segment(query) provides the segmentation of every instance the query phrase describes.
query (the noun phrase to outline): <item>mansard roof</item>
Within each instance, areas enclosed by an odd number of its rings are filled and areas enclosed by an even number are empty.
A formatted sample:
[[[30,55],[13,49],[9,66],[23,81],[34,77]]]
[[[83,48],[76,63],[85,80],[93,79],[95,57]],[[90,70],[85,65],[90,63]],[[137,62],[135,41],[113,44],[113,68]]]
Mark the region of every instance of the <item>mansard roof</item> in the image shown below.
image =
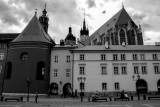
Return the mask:
[[[12,42],[12,43],[19,42],[41,42],[48,43],[52,43],[52,41],[51,37],[47,34],[46,34],[39,21],[36,15],[36,13],[31,20],[25,28],[18,36],[18,37],[15,38]]]
[[[128,21],[133,21],[126,11],[124,7],[112,17],[105,23],[97,30],[90,36],[91,39],[95,37],[93,36],[100,35],[101,35],[105,33],[105,32],[113,27],[118,26],[116,25],[121,25],[128,24]]]

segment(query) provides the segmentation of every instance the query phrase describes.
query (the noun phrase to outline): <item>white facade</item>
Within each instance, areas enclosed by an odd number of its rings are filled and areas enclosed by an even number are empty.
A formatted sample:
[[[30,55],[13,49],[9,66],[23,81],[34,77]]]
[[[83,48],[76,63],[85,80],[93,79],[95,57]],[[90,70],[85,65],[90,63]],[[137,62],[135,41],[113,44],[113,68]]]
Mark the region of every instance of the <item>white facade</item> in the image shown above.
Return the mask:
[[[51,54],[51,58],[50,75],[50,89],[52,93],[58,93],[63,90],[64,86],[64,85],[69,84],[71,85],[72,83],[71,84],[72,79],[71,66],[72,56],[69,50],[72,49],[76,48],[77,46],[66,45],[60,46],[61,45],[56,45],[56,46],[52,48]],[[54,84],[58,86],[58,88],[59,89],[51,87],[54,85]]]
[[[157,92],[158,88],[157,84],[160,79],[160,46],[147,46],[143,45],[139,46],[135,45],[130,45],[132,46],[111,46],[107,49],[103,46],[88,46],[86,47],[73,50],[74,57],[73,72],[73,90],[78,89],[76,90],[80,91],[80,83],[77,78],[80,77],[85,77],[86,79],[84,83],[84,92],[94,92],[98,90],[100,92],[113,92],[120,91],[124,90],[130,92],[136,92],[136,83],[138,79],[136,75],[140,75],[140,79],[145,81],[147,86],[147,92]],[[84,67],[84,75],[82,72],[80,75],[80,67]],[[84,54],[84,60],[80,60],[80,55]],[[133,60],[133,54],[136,54],[137,60]],[[117,56],[117,60],[114,60],[113,55],[114,54],[118,55]],[[122,54],[125,55],[125,60],[122,60],[121,57]],[[102,75],[102,71],[103,67],[105,69],[106,67],[106,74],[105,71]],[[119,88],[115,89],[115,84],[119,84]],[[102,61],[101,56],[103,54],[105,55],[105,59],[104,61],[104,57]],[[155,73],[155,66],[157,66],[157,73]],[[117,74],[113,73],[118,69],[118,73]],[[122,73],[122,72],[122,68],[127,70],[123,70],[123,72],[126,71],[126,73]],[[136,67],[138,68],[138,72],[136,74]],[[157,59],[153,59],[154,53],[156,58]],[[142,86],[138,88],[145,88]],[[134,75],[134,80],[133,78]]]

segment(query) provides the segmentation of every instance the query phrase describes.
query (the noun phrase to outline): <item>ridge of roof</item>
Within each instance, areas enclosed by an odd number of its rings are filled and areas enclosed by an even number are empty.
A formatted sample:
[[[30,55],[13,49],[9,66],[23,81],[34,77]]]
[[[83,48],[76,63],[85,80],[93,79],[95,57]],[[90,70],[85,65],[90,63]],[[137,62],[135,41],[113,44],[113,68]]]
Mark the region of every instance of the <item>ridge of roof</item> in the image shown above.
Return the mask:
[[[42,27],[36,15],[37,14],[35,14],[28,24],[24,29],[12,42],[12,43],[15,42],[26,42],[30,41],[39,42],[51,43],[51,39],[47,33],[46,35],[46,33]]]

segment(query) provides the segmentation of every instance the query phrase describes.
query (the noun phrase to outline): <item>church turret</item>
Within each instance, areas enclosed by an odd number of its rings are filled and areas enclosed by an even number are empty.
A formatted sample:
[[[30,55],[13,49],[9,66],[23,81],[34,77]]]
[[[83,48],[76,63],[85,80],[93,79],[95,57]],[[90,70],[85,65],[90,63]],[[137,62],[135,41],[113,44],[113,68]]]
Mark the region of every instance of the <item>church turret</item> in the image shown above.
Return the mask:
[[[72,29],[73,28],[69,27],[69,32],[65,39],[65,44],[68,45],[75,45],[76,44],[76,40],[75,35],[74,37],[72,33]]]
[[[48,23],[49,19],[46,15],[47,13],[46,9],[46,5],[45,3],[45,7],[43,11],[42,12],[42,16],[39,17],[39,20],[42,26],[46,33],[48,33]]]
[[[84,13],[84,17],[83,26],[80,31],[80,42],[84,45],[89,45],[89,31],[87,26],[86,28],[85,15]]]

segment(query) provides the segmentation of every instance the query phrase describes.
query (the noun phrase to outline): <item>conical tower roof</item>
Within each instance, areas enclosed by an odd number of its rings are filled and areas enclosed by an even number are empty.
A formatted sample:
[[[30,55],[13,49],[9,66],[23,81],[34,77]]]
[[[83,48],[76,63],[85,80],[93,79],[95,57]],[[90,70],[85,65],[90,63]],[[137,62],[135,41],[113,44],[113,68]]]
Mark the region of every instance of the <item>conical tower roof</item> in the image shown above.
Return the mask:
[[[106,31],[110,29],[114,26],[126,24],[128,24],[128,21],[133,21],[129,15],[126,11],[124,7],[122,7],[122,9],[118,12],[105,23],[97,30],[90,36],[90,38],[94,38],[97,34],[100,35],[104,34]]]
[[[36,15],[36,13],[31,20],[25,28],[18,36],[18,37],[15,38],[12,42],[12,43],[19,42],[41,42],[48,43],[52,43],[52,41],[51,37],[47,34],[46,34],[39,21]]]

